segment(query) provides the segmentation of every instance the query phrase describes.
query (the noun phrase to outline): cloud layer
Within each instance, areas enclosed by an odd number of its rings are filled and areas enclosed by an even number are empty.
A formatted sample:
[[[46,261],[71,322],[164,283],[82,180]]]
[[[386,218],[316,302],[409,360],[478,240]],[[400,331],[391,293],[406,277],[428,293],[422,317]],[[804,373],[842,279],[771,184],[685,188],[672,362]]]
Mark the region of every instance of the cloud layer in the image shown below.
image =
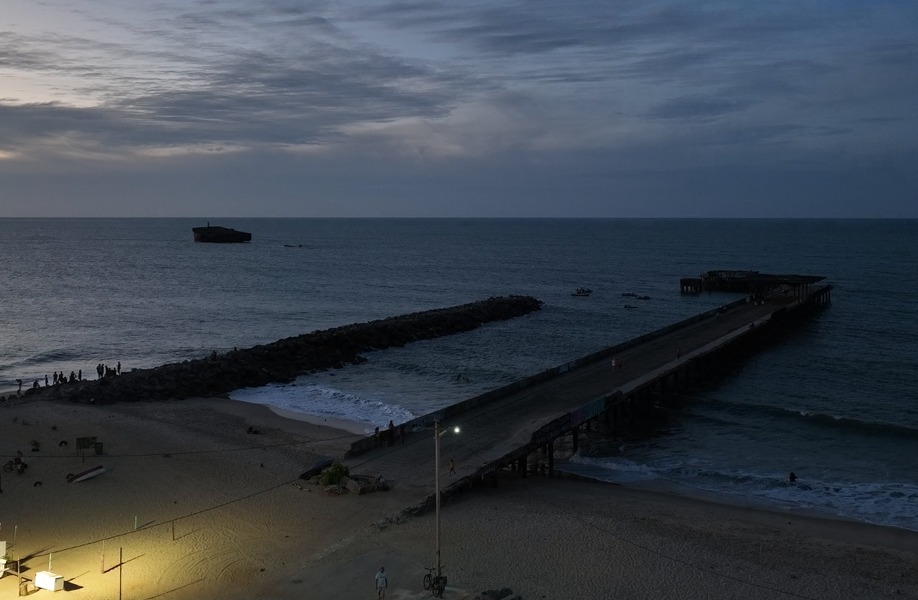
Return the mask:
[[[596,216],[917,217],[918,73],[917,6],[909,2],[786,2],[745,4],[660,1],[570,2],[367,2],[355,4],[228,0],[169,2],[126,9],[116,1],[49,0],[41,4],[16,0],[0,17],[0,216],[222,216]]]

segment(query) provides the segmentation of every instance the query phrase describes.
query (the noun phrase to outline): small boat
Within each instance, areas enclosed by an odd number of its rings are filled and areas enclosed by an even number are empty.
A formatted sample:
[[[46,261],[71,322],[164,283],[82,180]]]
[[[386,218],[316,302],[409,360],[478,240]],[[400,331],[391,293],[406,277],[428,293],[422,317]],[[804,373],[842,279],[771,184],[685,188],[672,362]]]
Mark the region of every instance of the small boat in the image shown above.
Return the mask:
[[[66,479],[68,483],[84,481],[100,475],[105,472],[105,467],[99,464],[98,466],[88,469],[77,474],[68,474]]]
[[[649,300],[650,298],[650,296],[646,295],[642,295],[638,296],[635,296],[636,299],[641,300]]]
[[[579,287],[575,292],[571,294],[571,296],[580,297],[584,297],[592,295],[592,290],[587,288]]]
[[[636,294],[631,292],[625,292],[621,294],[623,298],[624,297],[636,297]]]
[[[638,307],[630,304],[625,304],[624,307],[626,309],[634,309]]]
[[[209,221],[206,227],[198,227],[192,228],[195,242],[216,243],[242,243],[251,241],[252,235],[251,233],[240,231],[234,229],[218,226],[210,226]]]

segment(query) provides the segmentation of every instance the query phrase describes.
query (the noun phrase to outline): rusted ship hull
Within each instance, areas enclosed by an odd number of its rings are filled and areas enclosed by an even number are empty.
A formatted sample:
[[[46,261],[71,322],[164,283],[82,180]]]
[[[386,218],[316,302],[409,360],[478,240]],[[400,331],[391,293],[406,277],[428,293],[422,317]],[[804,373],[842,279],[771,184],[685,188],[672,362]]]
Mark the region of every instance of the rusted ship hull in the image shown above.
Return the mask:
[[[196,227],[192,229],[195,242],[216,243],[242,243],[251,241],[252,235],[251,233],[236,230],[219,226],[208,226],[204,227]]]

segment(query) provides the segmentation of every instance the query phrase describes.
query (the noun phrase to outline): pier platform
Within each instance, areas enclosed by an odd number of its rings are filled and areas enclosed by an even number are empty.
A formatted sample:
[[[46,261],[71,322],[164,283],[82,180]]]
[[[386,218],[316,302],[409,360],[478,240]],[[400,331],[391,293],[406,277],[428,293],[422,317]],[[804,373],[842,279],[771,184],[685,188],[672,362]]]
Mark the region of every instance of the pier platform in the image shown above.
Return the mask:
[[[518,471],[524,476],[531,471],[532,455],[541,456],[550,476],[553,472],[554,444],[567,435],[576,450],[578,432],[596,419],[603,419],[612,430],[625,428],[652,413],[657,405],[666,403],[671,393],[718,369],[719,364],[734,359],[737,355],[756,351],[772,340],[789,332],[830,302],[832,286],[826,285],[802,293],[777,292],[764,297],[747,297],[625,342],[409,422],[401,439],[381,440],[371,436],[354,443],[345,462],[353,474],[381,476],[394,484],[418,492],[417,512],[433,505],[434,493],[434,426],[462,429],[460,434],[444,433],[440,438],[441,492],[445,495],[469,485],[495,484],[499,473],[507,467]],[[448,474],[450,460],[455,464],[455,474]]]

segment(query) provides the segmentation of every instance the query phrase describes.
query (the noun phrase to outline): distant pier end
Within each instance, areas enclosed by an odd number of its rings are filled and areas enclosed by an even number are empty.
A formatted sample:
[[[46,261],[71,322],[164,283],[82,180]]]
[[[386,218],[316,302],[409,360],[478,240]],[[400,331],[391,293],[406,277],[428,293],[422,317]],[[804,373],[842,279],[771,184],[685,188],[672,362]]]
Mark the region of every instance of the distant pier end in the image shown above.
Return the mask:
[[[775,294],[789,295],[794,298],[801,299],[808,297],[810,293],[810,286],[824,280],[824,276],[784,274],[768,274],[747,270],[711,270],[699,276],[680,279],[680,292],[690,294],[695,294],[704,291],[720,291],[742,293],[759,300]]]

